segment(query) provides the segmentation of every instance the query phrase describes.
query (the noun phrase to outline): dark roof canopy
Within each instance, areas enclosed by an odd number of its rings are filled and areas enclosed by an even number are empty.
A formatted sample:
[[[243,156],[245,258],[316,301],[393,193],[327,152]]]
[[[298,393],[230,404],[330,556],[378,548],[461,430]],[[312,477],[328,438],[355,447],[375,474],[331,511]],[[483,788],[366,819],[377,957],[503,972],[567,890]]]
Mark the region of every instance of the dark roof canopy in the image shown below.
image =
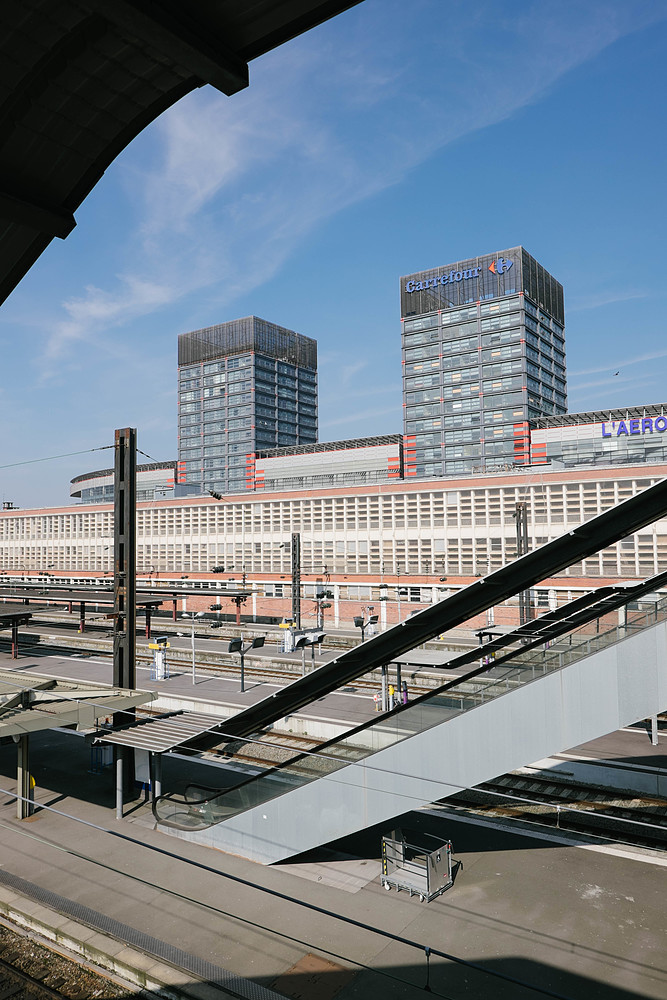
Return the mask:
[[[191,0],[187,5],[178,0],[18,0],[2,0],[0,16],[0,303],[10,294],[54,236],[65,238],[76,225],[73,214],[115,158],[139,132],[184,95],[207,82],[229,96],[248,86],[248,62],[361,1],[348,0]]]

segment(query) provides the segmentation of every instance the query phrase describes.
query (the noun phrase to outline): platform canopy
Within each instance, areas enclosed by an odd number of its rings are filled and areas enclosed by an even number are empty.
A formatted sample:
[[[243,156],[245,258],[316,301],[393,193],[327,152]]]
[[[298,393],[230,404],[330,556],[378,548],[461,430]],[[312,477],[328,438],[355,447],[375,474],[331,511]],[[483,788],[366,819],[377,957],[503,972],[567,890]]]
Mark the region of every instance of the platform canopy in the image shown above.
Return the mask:
[[[163,753],[186,744],[195,737],[214,730],[224,723],[220,718],[196,712],[178,712],[167,715],[142,719],[128,726],[100,735],[94,742],[124,746],[156,753]]]
[[[73,214],[120,152],[149,124],[184,95],[206,83],[230,96],[249,85],[248,62],[359,2],[355,0],[208,0],[145,2],[141,0],[4,0],[0,10],[0,303],[7,297],[54,237],[66,238],[76,224]]]
[[[154,692],[128,690],[54,678],[43,675],[19,673],[11,670],[0,670],[0,737],[19,737],[28,734],[55,728],[73,726],[78,729],[93,729],[99,720],[151,701],[157,696]]]

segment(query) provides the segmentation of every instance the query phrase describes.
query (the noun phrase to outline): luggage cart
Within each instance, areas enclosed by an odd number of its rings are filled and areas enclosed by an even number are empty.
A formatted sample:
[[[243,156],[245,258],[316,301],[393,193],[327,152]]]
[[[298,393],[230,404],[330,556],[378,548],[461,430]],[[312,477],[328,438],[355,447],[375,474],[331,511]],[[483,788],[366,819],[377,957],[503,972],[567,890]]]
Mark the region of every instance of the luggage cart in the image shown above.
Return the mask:
[[[388,836],[382,837],[382,884],[386,890],[396,889],[409,891],[410,896],[418,895],[420,900],[429,902],[443,892],[453,884],[452,865],[452,846],[450,841],[443,842],[439,838],[426,834],[409,831],[404,832],[398,827]]]

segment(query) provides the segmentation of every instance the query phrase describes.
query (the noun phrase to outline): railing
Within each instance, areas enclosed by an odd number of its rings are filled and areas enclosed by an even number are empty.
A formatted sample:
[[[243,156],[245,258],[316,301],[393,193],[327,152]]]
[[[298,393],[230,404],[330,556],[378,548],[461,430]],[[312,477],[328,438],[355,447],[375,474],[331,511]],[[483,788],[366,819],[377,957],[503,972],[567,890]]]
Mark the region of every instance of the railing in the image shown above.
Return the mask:
[[[632,611],[621,609],[622,623],[617,610],[600,617],[551,643],[526,651],[520,647],[502,657],[502,665],[490,660],[486,673],[451,681],[388,714],[372,720],[310,752],[300,752],[294,757],[231,788],[219,790],[190,785],[184,797],[165,795],[153,802],[153,813],[159,823],[185,830],[203,830],[306,783],[317,779],[431,728],[505,694],[515,688],[598,652],[667,619],[667,596],[648,610]]]

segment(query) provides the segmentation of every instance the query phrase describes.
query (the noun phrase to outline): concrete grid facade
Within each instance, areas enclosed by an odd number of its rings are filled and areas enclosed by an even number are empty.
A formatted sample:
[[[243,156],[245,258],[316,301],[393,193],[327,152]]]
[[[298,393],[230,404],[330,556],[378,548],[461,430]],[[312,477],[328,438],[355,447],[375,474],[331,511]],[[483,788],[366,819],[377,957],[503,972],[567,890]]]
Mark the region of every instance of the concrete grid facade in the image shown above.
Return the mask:
[[[138,504],[137,571],[146,578],[179,580],[186,573],[194,586],[204,589],[244,577],[257,592],[253,613],[279,615],[290,610],[290,554],[285,544],[292,532],[301,532],[303,597],[313,596],[323,582],[335,588],[337,599],[350,607],[339,612],[343,619],[358,613],[359,603],[388,599],[386,614],[395,620],[398,600],[415,608],[427,604],[512,560],[516,554],[516,503],[527,503],[530,547],[537,547],[663,478],[667,468],[659,465],[599,469],[521,472],[417,482],[400,482],[328,491],[300,491],[234,497],[220,503],[208,497]],[[54,578],[96,579],[111,571],[112,509],[104,504],[69,508],[0,512],[0,570],[4,576],[20,577],[47,571]],[[544,583],[564,593],[612,581],[643,578],[667,569],[667,518],[565,571],[557,580]],[[546,604],[546,589],[537,591],[536,602]],[[225,566],[224,575],[212,575],[215,566]]]

